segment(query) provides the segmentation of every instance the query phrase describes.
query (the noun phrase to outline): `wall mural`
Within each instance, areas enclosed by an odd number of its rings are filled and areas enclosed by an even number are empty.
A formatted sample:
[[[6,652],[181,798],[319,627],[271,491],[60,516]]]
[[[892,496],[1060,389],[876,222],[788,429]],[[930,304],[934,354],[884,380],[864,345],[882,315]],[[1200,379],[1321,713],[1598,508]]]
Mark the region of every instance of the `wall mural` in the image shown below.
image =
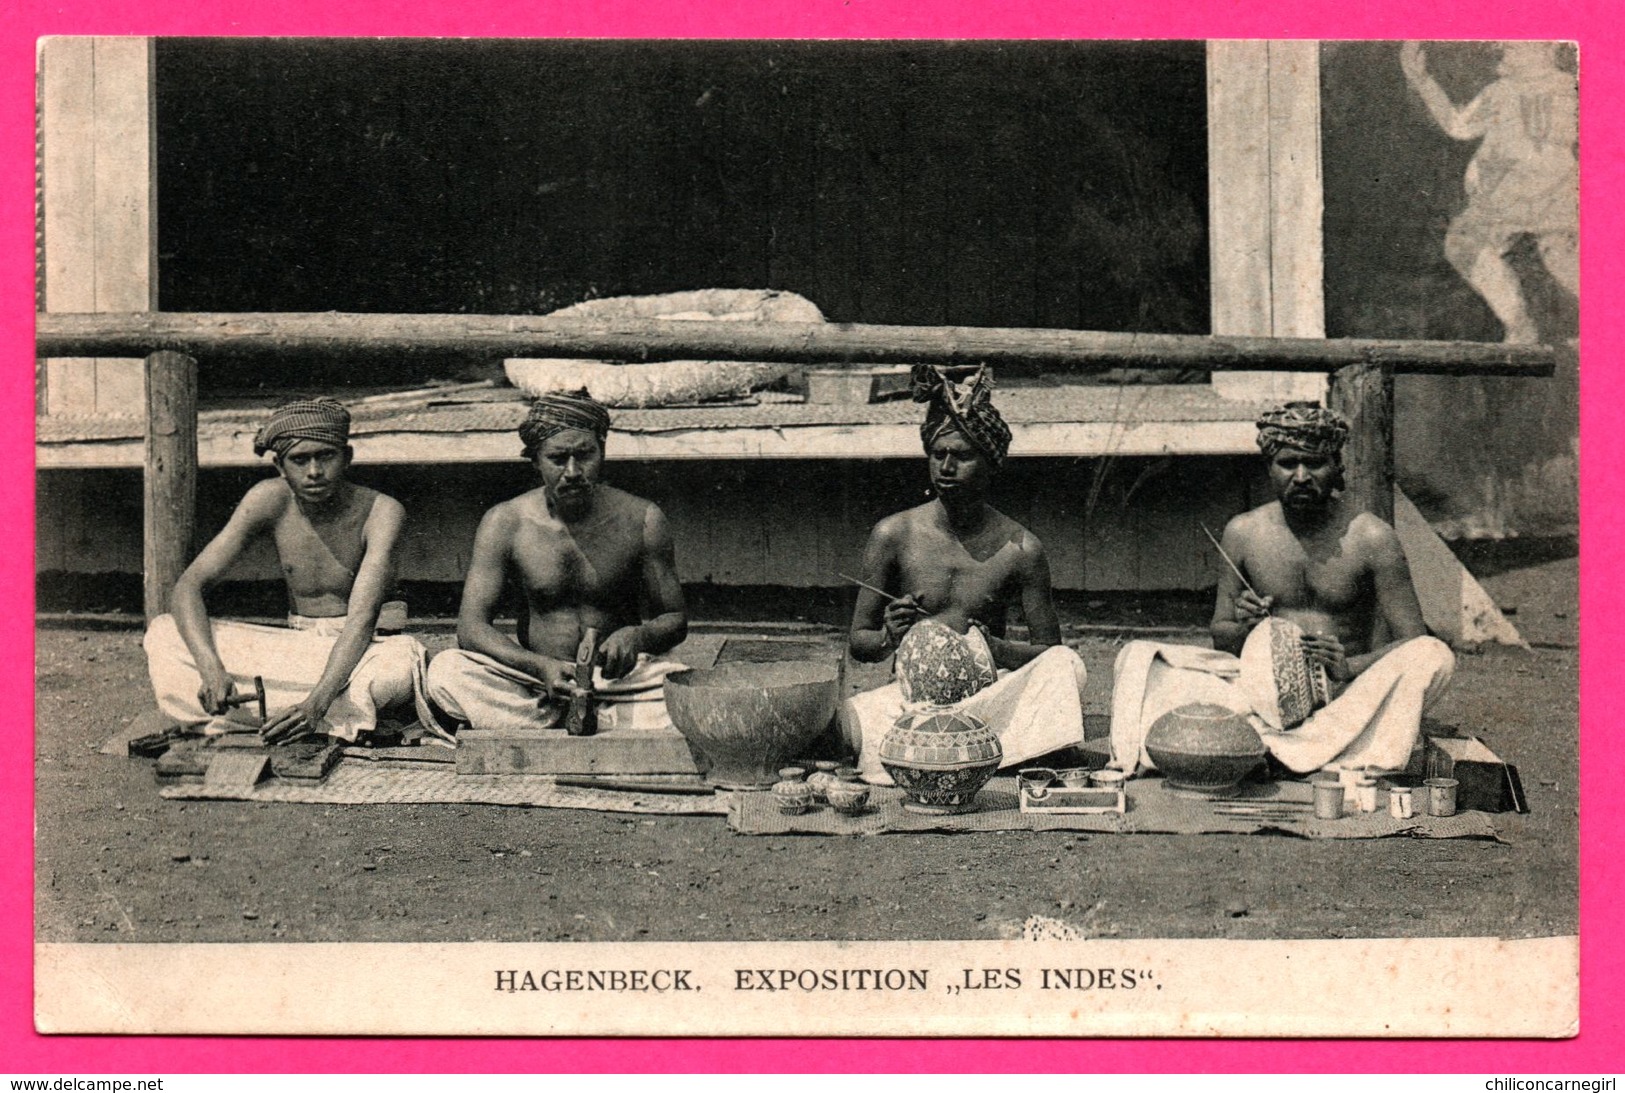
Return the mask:
[[[1494,79],[1466,104],[1458,106],[1428,71],[1426,50],[1419,42],[1403,44],[1399,57],[1406,79],[1445,134],[1458,141],[1479,141],[1463,177],[1467,207],[1451,220],[1444,239],[1444,253],[1451,264],[1485,300],[1505,328],[1505,342],[1538,343],[1541,339],[1516,272],[1506,254],[1521,236],[1533,237],[1546,270],[1571,294],[1578,295],[1577,149],[1578,101],[1576,77],[1557,65],[1558,42],[1500,42],[1500,56]]]
[[[1577,64],[1572,45],[1546,42],[1387,42],[1331,42],[1322,46],[1322,111],[1327,331],[1331,337],[1407,338],[1576,345],[1578,333]],[[1552,379],[1400,377],[1396,384],[1396,459],[1400,484],[1447,539],[1570,536],[1578,523],[1578,368],[1570,354]]]

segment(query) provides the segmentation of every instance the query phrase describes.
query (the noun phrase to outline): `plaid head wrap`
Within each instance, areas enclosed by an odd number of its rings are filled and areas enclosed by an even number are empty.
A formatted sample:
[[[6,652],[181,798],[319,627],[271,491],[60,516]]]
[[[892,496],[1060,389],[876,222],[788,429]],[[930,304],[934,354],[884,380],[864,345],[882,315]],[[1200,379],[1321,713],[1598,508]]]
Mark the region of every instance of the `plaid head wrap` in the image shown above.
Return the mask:
[[[958,432],[987,457],[995,468],[1003,465],[1012,439],[1011,431],[992,402],[993,378],[984,366],[962,384],[949,379],[936,367],[921,364],[914,367],[911,377],[911,394],[914,401],[928,403],[927,416],[921,427],[921,441],[928,448],[943,431]]]
[[[1281,450],[1289,447],[1339,460],[1349,433],[1349,424],[1341,414],[1312,402],[1290,402],[1279,408],[1265,412],[1257,421],[1259,446],[1266,456],[1272,458]]]
[[[295,444],[303,440],[315,441],[343,448],[348,444],[351,421],[351,413],[340,403],[328,398],[290,401],[276,408],[257,433],[254,440],[254,453],[261,456],[270,450],[280,457]]]
[[[578,429],[594,433],[602,446],[612,423],[608,409],[591,397],[584,387],[572,392],[545,395],[535,401],[518,431],[524,446],[522,456],[531,460],[547,438],[569,429]]]

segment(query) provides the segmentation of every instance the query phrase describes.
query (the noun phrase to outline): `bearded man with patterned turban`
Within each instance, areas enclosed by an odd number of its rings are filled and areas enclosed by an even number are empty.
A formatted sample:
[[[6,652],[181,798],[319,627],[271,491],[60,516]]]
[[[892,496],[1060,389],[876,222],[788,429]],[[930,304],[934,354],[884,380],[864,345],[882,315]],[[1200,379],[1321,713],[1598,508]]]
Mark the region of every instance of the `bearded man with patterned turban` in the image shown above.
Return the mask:
[[[674,544],[663,513],[652,503],[601,482],[610,413],[584,391],[538,398],[519,429],[523,457],[537,469],[542,485],[489,510],[478,527],[460,606],[457,649],[440,652],[429,665],[429,697],[451,725],[496,731],[559,729],[575,687],[574,674],[578,648],[589,628],[600,634],[593,684],[599,729],[672,727],[663,700],[663,677],[682,666],[661,656],[685,639],[688,619],[676,570]],[[505,586],[511,581],[525,597],[514,638],[493,625]]]
[[[1444,693],[1454,670],[1454,655],[1446,644],[1428,635],[1403,550],[1393,526],[1343,500],[1342,450],[1350,428],[1340,414],[1312,403],[1291,403],[1260,416],[1257,433],[1276,499],[1229,521],[1220,546],[1236,568],[1219,569],[1215,612],[1210,624],[1213,649],[1136,641],[1125,646],[1115,665],[1112,719],[1113,765],[1130,773],[1153,766],[1142,742],[1160,715],[1188,703],[1215,703],[1247,716],[1278,763],[1294,773],[1405,769],[1420,738],[1422,713]]]
[[[993,378],[983,367],[961,384],[935,368],[921,365],[914,368],[912,394],[928,407],[921,434],[934,499],[880,521],[871,533],[864,555],[864,582],[891,595],[859,590],[848,643],[854,659],[874,663],[896,652],[897,683],[848,699],[841,710],[842,732],[859,757],[859,769],[870,783],[890,784],[878,758],[881,741],[903,712],[947,704],[979,718],[1000,736],[1005,767],[1083,743],[1082,691],[1086,677],[1083,661],[1062,643],[1044,547],[1037,537],[988,503],[992,481],[1007,457],[1012,433],[992,403]],[[1018,607],[1028,628],[1025,641],[1006,638],[1006,613]]]
[[[278,475],[251,486],[225,526],[186,569],[170,595],[170,613],[153,620],[144,639],[149,672],[161,712],[182,726],[224,729],[218,719],[258,723],[258,711],[254,704],[234,704],[233,697],[253,691],[256,676],[264,681],[268,716],[260,731],[269,744],[316,735],[356,741],[373,733],[383,712],[402,722],[433,723],[423,695],[427,652],[414,637],[377,633],[387,605],[397,631],[404,622],[400,606],[384,603],[395,582],[395,557],[405,513],[397,500],[348,480],[350,413],[338,402],[326,398],[292,401],[275,409],[254,438],[255,455],[269,455]],[[203,596],[256,541],[273,543],[287,583],[291,608],[286,628],[210,619]]]

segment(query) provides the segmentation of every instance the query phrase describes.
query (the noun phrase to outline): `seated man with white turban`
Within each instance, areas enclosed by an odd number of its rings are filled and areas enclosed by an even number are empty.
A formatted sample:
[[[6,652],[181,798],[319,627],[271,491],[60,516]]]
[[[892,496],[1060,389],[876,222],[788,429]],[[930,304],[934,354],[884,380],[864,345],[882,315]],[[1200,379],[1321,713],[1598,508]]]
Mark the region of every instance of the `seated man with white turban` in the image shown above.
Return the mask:
[[[1084,742],[1082,692],[1087,677],[1082,660],[1062,643],[1044,547],[1035,535],[987,503],[992,481],[1007,456],[1012,434],[992,402],[992,378],[984,368],[960,384],[930,366],[916,366],[911,387],[915,400],[929,404],[921,435],[935,500],[886,518],[873,529],[864,554],[865,589],[859,591],[849,638],[850,653],[858,661],[876,662],[896,652],[897,682],[845,701],[840,716],[846,741],[858,752],[860,773],[871,783],[891,784],[878,758],[882,740],[903,713],[946,704],[980,719],[1000,737],[1005,767]],[[1005,638],[1006,610],[1018,605],[1029,630],[1025,642]]]
[[[659,507],[601,482],[610,413],[584,391],[539,398],[519,428],[523,457],[537,469],[542,485],[488,511],[478,527],[460,606],[457,649],[440,652],[429,665],[428,686],[431,700],[453,722],[480,730],[517,731],[559,728],[573,693],[577,650],[589,628],[601,635],[593,684],[601,730],[671,728],[663,697],[664,675],[682,666],[658,657],[684,640],[687,624],[682,589],[677,576],[673,541]],[[524,598],[514,638],[493,625],[506,583],[511,580]]]
[[[152,620],[144,641],[151,681],[162,713],[185,727],[203,727],[219,717],[257,724],[258,710],[232,699],[253,690],[255,676],[263,679],[269,713],[261,733],[269,744],[318,734],[353,741],[373,731],[383,710],[432,725],[421,695],[427,655],[421,643],[405,635],[380,636],[375,632],[395,575],[395,552],[404,520],[404,508],[393,498],[350,481],[349,412],[335,400],[293,401],[274,410],[255,438],[255,455],[269,454],[278,475],[251,486],[223,529],[186,569],[169,596],[170,613]],[[255,542],[269,539],[275,546],[292,605],[286,628],[209,618],[203,595]]]
[[[1112,717],[1112,765],[1131,774],[1152,765],[1143,740],[1160,715],[1188,703],[1213,703],[1248,716],[1276,761],[1295,773],[1324,769],[1393,771],[1405,768],[1420,737],[1422,713],[1445,691],[1454,670],[1454,656],[1446,644],[1427,634],[1403,550],[1393,526],[1345,501],[1341,452],[1349,430],[1341,415],[1312,403],[1290,403],[1259,418],[1258,438],[1277,499],[1230,520],[1221,547],[1236,568],[1221,571],[1211,629],[1214,649],[1136,641],[1124,647],[1115,665]]]

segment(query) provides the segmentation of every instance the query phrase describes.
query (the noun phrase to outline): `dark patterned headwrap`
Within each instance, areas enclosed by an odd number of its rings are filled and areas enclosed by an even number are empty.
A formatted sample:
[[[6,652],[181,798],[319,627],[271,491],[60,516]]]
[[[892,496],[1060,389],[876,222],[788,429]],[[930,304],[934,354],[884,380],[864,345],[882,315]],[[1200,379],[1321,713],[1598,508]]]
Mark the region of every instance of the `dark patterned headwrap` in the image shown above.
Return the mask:
[[[261,456],[270,450],[280,457],[301,440],[317,441],[342,448],[348,445],[351,420],[350,412],[340,402],[326,398],[290,401],[276,408],[254,438],[254,453]]]
[[[1256,422],[1258,430],[1257,442],[1266,457],[1272,458],[1281,450],[1289,447],[1339,460],[1349,433],[1349,424],[1341,414],[1311,402],[1289,402],[1282,407],[1265,412]]]
[[[522,456],[528,460],[533,458],[547,438],[568,429],[578,429],[594,433],[602,446],[607,437],[611,421],[608,409],[592,398],[586,388],[570,392],[544,395],[533,403],[525,420],[517,429],[524,446]]]
[[[945,431],[957,432],[984,454],[995,467],[1001,466],[1007,455],[1012,438],[1010,429],[992,402],[993,378],[984,366],[962,384],[949,379],[936,366],[914,365],[911,377],[911,394],[914,401],[928,403],[927,417],[921,427],[922,442],[928,450],[938,436]]]

